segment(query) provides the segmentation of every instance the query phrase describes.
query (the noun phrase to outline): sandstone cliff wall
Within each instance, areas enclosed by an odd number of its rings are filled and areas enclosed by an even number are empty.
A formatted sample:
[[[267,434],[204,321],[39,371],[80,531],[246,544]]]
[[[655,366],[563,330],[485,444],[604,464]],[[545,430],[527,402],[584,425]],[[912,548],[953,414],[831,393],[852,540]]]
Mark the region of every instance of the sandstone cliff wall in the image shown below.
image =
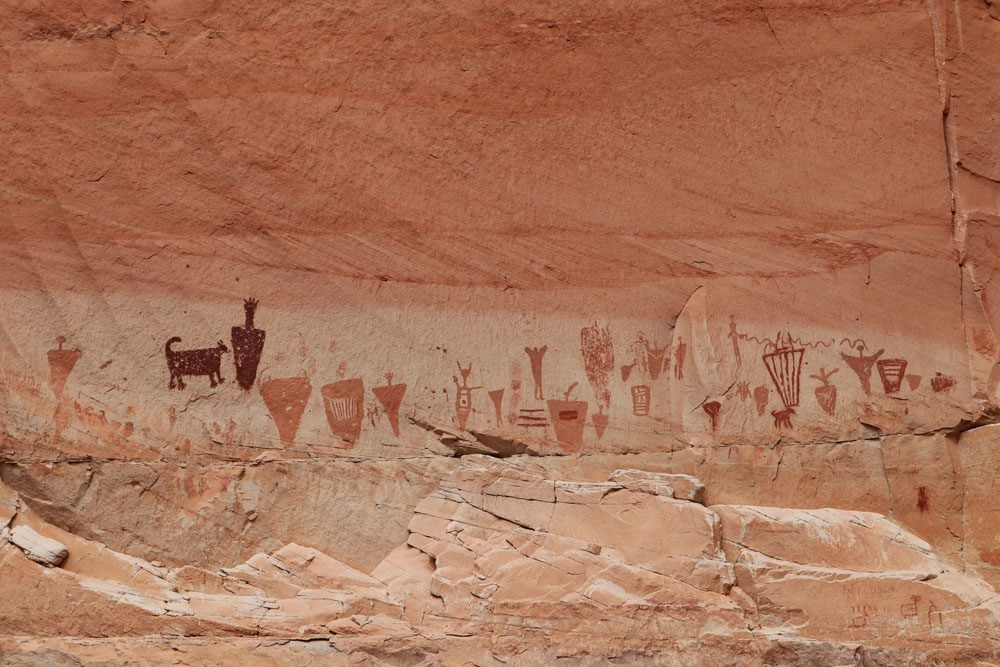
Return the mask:
[[[694,654],[707,665],[737,655],[748,664],[865,664],[998,659],[994,619],[1000,564],[996,511],[998,367],[998,125],[1000,9],[986,1],[901,1],[630,3],[235,3],[222,0],[30,1],[0,7],[0,476],[13,507],[8,529],[24,524],[67,547],[68,557],[51,569],[27,557],[45,542],[7,543],[0,575],[22,600],[0,615],[4,659],[97,661],[146,652],[153,665],[180,645],[200,662],[231,660],[232,637],[264,635],[254,659],[276,661],[524,659],[669,661]],[[467,494],[496,475],[587,498],[545,498],[546,510],[500,511]],[[304,583],[226,582],[229,568],[298,568],[311,558],[347,575]],[[614,476],[622,470],[697,478],[700,501],[631,489]],[[80,550],[130,563],[92,581]],[[117,619],[107,606],[132,594],[145,612]],[[677,564],[651,574],[646,552],[665,551]],[[894,562],[892,530],[921,558]],[[200,608],[178,581],[194,571],[204,600]],[[688,536],[678,544],[642,544],[645,532]],[[559,575],[537,569],[535,550],[558,562]],[[365,632],[342,624],[358,615],[380,619]],[[831,562],[831,551],[862,550],[859,562]],[[151,577],[138,592],[123,592],[138,569]],[[539,518],[565,503],[573,508],[562,521]],[[506,487],[499,496],[542,503]],[[60,647],[59,635],[94,639]],[[447,527],[472,522],[466,539]],[[788,534],[779,546],[754,540]]]

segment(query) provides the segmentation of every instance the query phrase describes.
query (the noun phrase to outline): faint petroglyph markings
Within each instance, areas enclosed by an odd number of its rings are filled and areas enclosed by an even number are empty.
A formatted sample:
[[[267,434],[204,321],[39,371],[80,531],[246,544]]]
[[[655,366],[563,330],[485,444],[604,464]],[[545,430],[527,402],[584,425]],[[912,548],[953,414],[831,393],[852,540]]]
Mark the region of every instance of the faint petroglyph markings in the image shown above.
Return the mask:
[[[225,381],[221,374],[221,355],[230,351],[221,340],[212,348],[195,349],[179,351],[172,349],[173,344],[182,342],[182,338],[174,336],[166,342],[164,349],[167,363],[170,374],[169,388],[185,389],[185,385],[183,380],[183,376],[208,376],[211,388]]]
[[[35,399],[41,398],[41,385],[38,380],[28,374],[6,369],[0,376],[0,384],[7,388],[11,389],[24,398]],[[55,386],[52,391],[55,393]]]

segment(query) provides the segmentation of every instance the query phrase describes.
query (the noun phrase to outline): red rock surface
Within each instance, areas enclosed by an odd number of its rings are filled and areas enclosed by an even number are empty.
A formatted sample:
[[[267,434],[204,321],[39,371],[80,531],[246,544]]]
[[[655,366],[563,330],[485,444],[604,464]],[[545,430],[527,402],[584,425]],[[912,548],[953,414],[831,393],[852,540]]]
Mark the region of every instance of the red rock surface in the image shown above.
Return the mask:
[[[998,661],[1000,533],[997,529],[998,271],[1000,12],[988,2],[714,0],[698,3],[383,3],[34,0],[0,5],[0,478],[3,482],[0,653],[8,664],[164,663],[183,650],[194,664],[284,664],[623,661],[696,664],[988,664]]]

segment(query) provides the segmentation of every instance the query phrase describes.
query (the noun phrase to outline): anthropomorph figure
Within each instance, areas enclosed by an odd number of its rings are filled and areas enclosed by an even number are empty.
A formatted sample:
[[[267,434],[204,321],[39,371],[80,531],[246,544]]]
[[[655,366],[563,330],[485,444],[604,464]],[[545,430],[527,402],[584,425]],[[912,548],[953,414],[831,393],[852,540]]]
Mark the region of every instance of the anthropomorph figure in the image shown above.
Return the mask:
[[[468,382],[472,368],[471,363],[468,368],[463,368],[460,362],[457,362],[462,380],[459,382],[458,376],[453,376],[453,381],[456,386],[456,397],[455,401],[456,415],[459,428],[463,430],[465,429],[472,406],[471,402],[472,396],[472,391],[483,388],[481,386],[469,387]]]
[[[683,379],[683,368],[687,346],[682,337],[678,337],[676,346],[674,351],[675,361],[674,370],[676,379],[681,380]]]
[[[542,360],[547,350],[547,345],[545,346],[532,348],[526,347],[524,348],[529,357],[534,383],[534,396],[536,400],[544,400],[542,368]]]
[[[741,367],[742,363],[741,352],[739,343],[740,335],[737,330],[737,323],[734,316],[730,314],[729,327],[729,332],[728,336],[731,340],[737,367]]]
[[[231,328],[231,338],[237,383],[245,391],[250,390],[255,382],[266,334],[263,330],[254,327],[254,317],[258,304],[257,299],[251,297],[244,300],[245,322],[243,327],[235,326]]]

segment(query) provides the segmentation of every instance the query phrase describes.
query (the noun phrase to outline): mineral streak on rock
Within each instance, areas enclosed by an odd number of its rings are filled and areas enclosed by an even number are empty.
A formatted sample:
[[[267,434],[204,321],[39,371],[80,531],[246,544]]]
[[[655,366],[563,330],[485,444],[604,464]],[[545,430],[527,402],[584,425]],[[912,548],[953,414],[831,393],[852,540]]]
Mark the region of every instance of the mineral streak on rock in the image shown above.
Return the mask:
[[[979,0],[636,3],[455,3],[130,2],[0,2],[0,589],[0,665],[185,664],[303,665],[384,664],[984,665],[1000,663],[1000,433],[1000,209],[1000,5]]]

